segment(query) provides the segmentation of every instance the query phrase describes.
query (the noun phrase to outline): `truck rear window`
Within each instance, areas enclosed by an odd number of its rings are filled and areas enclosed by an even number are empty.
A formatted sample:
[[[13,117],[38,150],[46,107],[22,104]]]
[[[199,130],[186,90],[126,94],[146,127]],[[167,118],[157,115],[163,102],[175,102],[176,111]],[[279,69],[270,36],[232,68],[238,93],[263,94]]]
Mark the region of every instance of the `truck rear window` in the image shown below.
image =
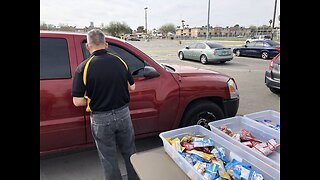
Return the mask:
[[[40,38],[40,79],[52,79],[71,78],[70,65],[68,50],[67,42],[66,39],[58,38]]]

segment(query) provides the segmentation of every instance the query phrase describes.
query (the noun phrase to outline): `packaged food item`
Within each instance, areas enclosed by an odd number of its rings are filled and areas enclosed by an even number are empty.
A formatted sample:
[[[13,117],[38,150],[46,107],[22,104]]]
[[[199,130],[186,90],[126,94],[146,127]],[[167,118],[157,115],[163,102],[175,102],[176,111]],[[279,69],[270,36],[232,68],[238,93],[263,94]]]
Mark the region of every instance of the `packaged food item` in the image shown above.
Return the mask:
[[[171,142],[171,138],[165,138],[171,145],[170,140]]]
[[[192,139],[192,143],[194,147],[207,147],[214,146],[214,143],[212,139],[211,138],[207,138],[203,137],[204,138],[193,137]]]
[[[206,164],[206,168],[204,174],[204,178],[208,180],[212,180],[216,179],[218,170],[220,165],[218,164],[220,163],[214,162],[210,163],[208,163]]]
[[[228,180],[231,180],[231,178],[225,169],[224,164],[221,160],[217,159],[216,162],[219,163],[218,173],[220,177]]]
[[[176,138],[170,141],[171,143],[171,144],[176,151],[181,152],[182,152],[181,148],[180,139],[178,138]]]
[[[244,129],[241,129],[240,133],[240,137],[241,141],[252,141],[256,142],[261,143],[261,141],[257,139],[248,131]]]
[[[237,180],[261,180],[261,177],[263,180],[263,176],[260,174],[252,170],[250,166],[244,163],[238,161],[234,159],[232,161],[228,163],[225,167],[227,171],[232,178],[232,179]]]
[[[181,138],[181,142],[186,142],[190,143],[192,140],[193,135],[191,134],[189,134]]]
[[[233,133],[235,134],[231,137],[234,139],[238,141],[240,141],[241,140],[240,135],[239,133]]]
[[[185,153],[183,152],[179,152],[179,154],[180,154],[186,159],[188,163],[192,165],[192,166],[195,165],[198,160],[193,156],[192,155],[192,154]]]
[[[244,141],[246,142],[242,142],[242,144],[247,146],[251,148],[252,148],[255,143],[253,143],[250,141]]]
[[[232,137],[234,134],[234,133],[231,129],[226,126],[223,126],[218,128],[219,129],[225,133]]]
[[[280,145],[281,144],[276,144],[278,143],[274,140],[276,139],[271,139],[267,141],[262,143],[256,144],[254,145],[252,149],[253,149],[258,152],[262,153],[263,155],[267,156],[269,155],[277,149]]]
[[[206,163],[203,163],[199,161],[194,165],[194,167],[196,170],[198,172],[203,175],[206,169]]]
[[[225,154],[225,151],[223,147],[218,147],[214,148],[211,152],[214,156],[214,157],[221,160],[226,163],[227,161],[228,163],[228,160]]]
[[[190,154],[193,160],[194,158],[197,162],[198,161],[205,163],[211,163],[211,159],[209,160],[203,158],[196,154]]]
[[[210,160],[215,156],[211,154],[210,154],[195,150],[190,150],[192,151],[186,151],[186,152],[191,154],[195,154],[206,160]]]
[[[201,151],[208,154],[211,154],[211,150],[207,147],[195,147],[194,149],[198,151]]]
[[[187,150],[192,150],[194,147],[192,143],[190,142],[184,141],[181,143],[182,147],[183,147]]]
[[[267,126],[277,130],[280,130],[280,124],[274,124],[271,120],[267,119],[263,119],[265,120],[255,120],[258,122],[265,124]]]

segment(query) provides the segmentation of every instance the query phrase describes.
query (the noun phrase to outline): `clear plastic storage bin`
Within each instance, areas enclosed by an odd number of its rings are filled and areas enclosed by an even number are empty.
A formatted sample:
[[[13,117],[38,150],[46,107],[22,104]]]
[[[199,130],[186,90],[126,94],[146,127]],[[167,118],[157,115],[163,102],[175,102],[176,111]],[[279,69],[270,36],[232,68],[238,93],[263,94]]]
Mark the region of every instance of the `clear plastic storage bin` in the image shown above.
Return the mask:
[[[209,124],[211,131],[219,135],[224,138],[228,141],[231,142],[247,152],[258,158],[268,165],[280,170],[280,147],[275,151],[269,155],[267,156],[264,155],[243,144],[235,139],[234,139],[224,132],[217,128],[224,126],[226,126],[229,128],[234,132],[238,132],[242,129],[244,129],[248,131],[256,138],[262,141],[263,142],[270,140],[272,137],[279,145],[280,143],[280,134],[276,132],[272,129],[267,127],[260,123],[252,120],[245,117],[240,116],[236,116],[234,117],[228,118],[211,122]]]
[[[280,171],[277,169],[270,166],[258,158],[232,143],[213,132],[199,125],[194,125],[192,126],[186,127],[168,131],[160,133],[159,135],[163,142],[164,148],[167,153],[174,161],[187,175],[189,177],[193,180],[202,180],[205,178],[201,174],[197,172],[195,168],[190,164],[188,163],[186,159],[179,154],[169,143],[165,138],[169,138],[173,139],[177,137],[180,139],[184,136],[190,133],[204,135],[209,138],[213,139],[215,147],[224,147],[227,158],[231,161],[233,158],[237,160],[251,165],[252,170],[256,171],[264,176],[264,180],[280,179]]]
[[[276,125],[277,124],[281,125],[280,124],[280,113],[276,111],[272,110],[264,110],[266,111],[261,111],[253,113],[247,114],[246,114],[243,116],[256,121],[270,120],[272,124]],[[280,133],[280,127],[278,130],[274,129],[275,131],[279,131]],[[271,129],[273,129],[272,127]]]

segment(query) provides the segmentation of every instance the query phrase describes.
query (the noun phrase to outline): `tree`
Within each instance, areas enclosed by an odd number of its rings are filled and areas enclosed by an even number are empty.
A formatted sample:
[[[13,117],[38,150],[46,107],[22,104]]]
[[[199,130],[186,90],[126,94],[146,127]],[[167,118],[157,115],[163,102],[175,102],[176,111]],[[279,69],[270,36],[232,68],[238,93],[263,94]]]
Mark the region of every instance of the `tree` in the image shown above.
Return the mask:
[[[138,26],[137,29],[137,33],[141,33],[145,32],[144,27],[145,26]]]
[[[101,30],[106,31],[109,33],[113,36],[120,36],[122,34],[130,34],[132,33],[132,29],[124,22],[120,23],[122,22],[111,21],[113,22],[108,23],[110,24]]]
[[[62,24],[60,23],[59,25],[60,29],[58,30],[63,31],[69,31],[74,32],[76,28],[75,26],[70,26],[67,24]]]
[[[176,29],[175,25],[171,23],[166,24],[162,25],[159,29],[159,31],[165,34],[170,33],[168,32],[175,33]]]
[[[56,26],[52,24],[47,24],[44,22],[40,24],[40,30],[55,30],[56,28]]]

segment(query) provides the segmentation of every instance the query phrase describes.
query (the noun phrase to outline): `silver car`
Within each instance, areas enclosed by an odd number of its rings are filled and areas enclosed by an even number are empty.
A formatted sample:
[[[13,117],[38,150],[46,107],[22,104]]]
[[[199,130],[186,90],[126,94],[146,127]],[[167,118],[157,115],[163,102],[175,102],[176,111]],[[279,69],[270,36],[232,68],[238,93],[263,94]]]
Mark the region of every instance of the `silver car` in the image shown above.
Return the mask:
[[[200,61],[203,64],[207,64],[208,62],[219,63],[224,63],[227,61],[231,61],[233,58],[233,54],[231,48],[227,48],[220,44],[213,42],[203,42],[199,43],[194,43],[178,51],[178,57],[182,60],[187,59]]]

